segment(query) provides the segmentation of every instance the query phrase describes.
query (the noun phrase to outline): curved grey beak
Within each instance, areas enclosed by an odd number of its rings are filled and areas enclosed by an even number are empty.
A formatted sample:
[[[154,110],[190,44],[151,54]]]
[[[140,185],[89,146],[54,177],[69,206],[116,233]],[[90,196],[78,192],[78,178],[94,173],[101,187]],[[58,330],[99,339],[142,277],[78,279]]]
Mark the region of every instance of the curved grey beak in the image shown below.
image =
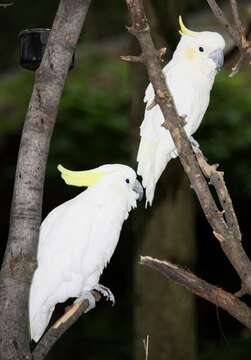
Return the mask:
[[[215,50],[209,54],[209,58],[213,60],[215,62],[216,66],[216,70],[219,71],[220,71],[224,63],[224,54],[222,49],[217,49]]]
[[[142,186],[138,180],[136,179],[133,185],[133,191],[137,193],[139,196],[138,195],[138,200],[141,201],[143,197],[144,191]]]

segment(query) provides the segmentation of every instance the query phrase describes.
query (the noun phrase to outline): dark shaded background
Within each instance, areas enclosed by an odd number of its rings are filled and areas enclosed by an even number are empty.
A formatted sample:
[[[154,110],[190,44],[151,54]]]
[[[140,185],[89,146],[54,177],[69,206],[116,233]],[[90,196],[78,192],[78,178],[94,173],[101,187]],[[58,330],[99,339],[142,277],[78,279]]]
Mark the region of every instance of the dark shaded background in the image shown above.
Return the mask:
[[[44,217],[54,207],[77,194],[79,189],[68,187],[62,182],[55,167],[59,162],[72,169],[83,169],[92,168],[103,163],[126,163],[135,167],[135,151],[138,141],[138,127],[142,118],[142,97],[146,82],[145,70],[138,65],[129,65],[120,61],[119,56],[137,51],[137,46],[127,33],[124,25],[129,23],[125,1],[112,0],[108,2],[94,1],[87,19],[76,54],[76,66],[69,76],[61,103],[57,122],[52,141],[47,170],[44,197]],[[189,204],[177,196],[183,173],[176,159],[160,182],[153,208],[144,213],[143,205],[131,214],[123,229],[121,239],[110,264],[102,277],[102,282],[113,290],[117,301],[115,309],[104,303],[98,305],[96,310],[83,317],[62,339],[47,358],[52,359],[144,359],[142,339],[138,324],[145,321],[153,309],[149,307],[142,317],[140,296],[147,301],[148,293],[157,293],[154,283],[149,282],[142,295],[137,295],[138,285],[138,255],[141,251],[141,246],[150,231],[148,227],[164,202],[173,205],[164,213],[167,224],[173,228],[167,240],[157,225],[152,225],[151,247],[146,247],[147,255],[154,255],[155,248],[162,242],[174,243],[171,251],[161,252],[162,258],[177,259],[183,265],[191,267],[203,278],[230,291],[238,290],[239,280],[215,241],[191,190],[186,183],[184,192],[189,198]],[[230,55],[225,70],[218,76],[211,98],[210,106],[201,127],[196,136],[210,162],[220,162],[236,209],[242,230],[244,247],[250,255],[251,248],[249,238],[251,231],[250,217],[251,187],[250,161],[251,141],[251,130],[250,71],[248,67],[232,80],[227,77],[235,58]],[[50,27],[59,2],[47,0],[26,1],[5,9],[0,8],[0,30],[1,34],[0,49],[0,159],[1,167],[0,200],[1,224],[0,228],[1,248],[3,253],[8,231],[8,222],[16,160],[22,126],[32,88],[34,74],[21,69],[18,64],[18,32],[24,29],[34,27]],[[251,348],[250,332],[245,329],[232,318],[215,307],[197,299],[192,317],[194,323],[187,330],[192,332],[194,341],[185,345],[193,351],[183,349],[179,355],[177,350],[172,356],[172,360],[187,359],[247,359]],[[177,44],[177,15],[181,10],[187,20],[196,28],[214,27],[215,23],[205,1],[194,0],[186,1],[158,1],[146,1],[148,13],[151,18],[155,40],[158,45],[168,44],[168,55]],[[168,322],[163,325],[152,321],[148,330],[154,340],[161,332],[167,348],[185,346],[178,335],[171,341],[168,334]],[[169,215],[180,201],[179,210],[184,220],[188,218],[187,231],[191,220],[191,239],[183,234],[178,217]],[[189,261],[179,259],[174,239],[180,231],[179,247],[189,248]],[[159,360],[163,358],[154,345],[152,355],[150,334],[150,360]],[[186,320],[178,313],[174,313],[177,328],[184,328]],[[168,318],[167,305],[161,308],[157,294],[154,303]],[[241,1],[245,21],[249,21],[247,2]],[[168,298],[169,285],[163,279],[162,288]],[[185,293],[180,301],[185,302],[189,294]],[[135,342],[140,342],[140,350],[135,350]],[[166,189],[165,198],[161,188]],[[59,306],[57,315],[63,310]]]

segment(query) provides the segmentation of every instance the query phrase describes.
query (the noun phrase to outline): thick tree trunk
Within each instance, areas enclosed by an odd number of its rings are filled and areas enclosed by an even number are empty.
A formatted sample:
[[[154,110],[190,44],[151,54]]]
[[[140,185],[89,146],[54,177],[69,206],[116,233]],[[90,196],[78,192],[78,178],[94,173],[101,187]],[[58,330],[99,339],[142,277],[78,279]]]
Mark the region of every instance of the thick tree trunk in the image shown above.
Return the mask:
[[[30,359],[28,323],[28,298],[30,282],[36,265],[36,251],[41,215],[44,177],[50,141],[58,109],[60,99],[74,50],[91,0],[61,0],[42,64],[36,74],[34,89],[25,121],[19,151],[13,199],[8,243],[1,271],[0,286],[0,359],[7,360]]]

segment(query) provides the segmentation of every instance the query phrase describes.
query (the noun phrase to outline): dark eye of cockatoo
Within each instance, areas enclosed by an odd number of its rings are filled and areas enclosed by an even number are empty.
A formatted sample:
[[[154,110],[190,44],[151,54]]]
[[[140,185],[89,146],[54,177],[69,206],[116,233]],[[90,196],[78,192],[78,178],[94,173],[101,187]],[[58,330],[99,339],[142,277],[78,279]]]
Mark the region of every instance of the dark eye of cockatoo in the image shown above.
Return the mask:
[[[130,180],[128,178],[124,181],[127,181],[125,182],[129,184],[130,182]]]
[[[204,52],[204,48],[201,46],[200,45],[199,50],[200,52]]]

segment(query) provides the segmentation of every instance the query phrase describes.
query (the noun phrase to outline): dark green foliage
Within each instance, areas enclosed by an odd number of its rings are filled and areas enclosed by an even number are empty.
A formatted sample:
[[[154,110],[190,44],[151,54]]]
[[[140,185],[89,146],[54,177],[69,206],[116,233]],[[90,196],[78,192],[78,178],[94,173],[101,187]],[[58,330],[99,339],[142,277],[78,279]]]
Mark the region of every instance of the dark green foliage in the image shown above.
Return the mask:
[[[107,59],[105,60],[101,57],[93,57],[91,58],[83,58],[80,62],[76,70],[72,72],[69,78],[62,101],[59,114],[57,127],[55,131],[51,149],[50,164],[50,169],[56,165],[59,161],[70,167],[87,168],[92,168],[102,163],[117,162],[125,161],[129,157],[130,147],[128,143],[129,133],[129,121],[128,117],[129,107],[129,87],[127,73],[127,66],[114,59]]]
[[[8,136],[16,134],[22,127],[23,122],[25,113],[27,108],[29,99],[32,89],[33,77],[31,73],[27,72],[21,72],[21,71],[5,75],[1,80],[0,93],[0,133],[1,145],[5,141]]]
[[[250,170],[251,134],[251,108],[250,93],[251,85],[246,73],[242,73],[230,80],[226,72],[218,76],[213,89],[209,108],[206,114],[199,132],[195,136],[199,141],[205,154],[208,158],[210,162],[219,162],[224,169],[227,177],[239,188],[239,195],[251,197],[251,174]]]

